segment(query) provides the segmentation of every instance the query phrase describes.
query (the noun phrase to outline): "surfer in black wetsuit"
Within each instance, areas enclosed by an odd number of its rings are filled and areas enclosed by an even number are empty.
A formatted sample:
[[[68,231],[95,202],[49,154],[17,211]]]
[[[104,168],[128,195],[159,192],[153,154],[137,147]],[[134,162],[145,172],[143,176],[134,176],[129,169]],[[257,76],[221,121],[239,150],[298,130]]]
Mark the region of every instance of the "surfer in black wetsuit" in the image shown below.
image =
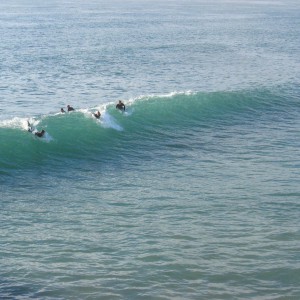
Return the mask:
[[[98,110],[96,113],[93,113],[94,117],[98,119],[100,118],[101,114]]]
[[[67,105],[67,108],[68,112],[76,110],[74,108],[69,105]]]
[[[46,132],[44,131],[46,130],[41,130],[40,132],[38,131],[34,132],[35,130],[32,126],[29,121],[27,121],[28,127],[28,132],[34,133],[35,136],[39,137],[43,137]]]
[[[35,135],[39,137],[43,137],[45,133],[45,130],[41,130],[40,132],[36,132]]]
[[[61,109],[61,113],[65,113],[65,111],[62,107]]]
[[[120,99],[119,102],[116,106],[116,108],[120,110],[125,111],[125,105],[124,104]]]

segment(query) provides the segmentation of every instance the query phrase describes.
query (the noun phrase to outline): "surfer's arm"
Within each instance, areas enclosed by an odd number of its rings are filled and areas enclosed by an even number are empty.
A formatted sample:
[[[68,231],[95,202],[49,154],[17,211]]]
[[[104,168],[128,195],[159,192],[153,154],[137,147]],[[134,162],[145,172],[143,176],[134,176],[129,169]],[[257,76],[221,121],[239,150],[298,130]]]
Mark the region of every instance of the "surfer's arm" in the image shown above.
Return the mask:
[[[27,120],[28,130],[30,133],[32,131],[32,127],[30,123],[29,124],[29,120],[28,122]]]
[[[32,132],[33,130],[33,129],[30,123],[27,121],[28,127],[28,132]]]

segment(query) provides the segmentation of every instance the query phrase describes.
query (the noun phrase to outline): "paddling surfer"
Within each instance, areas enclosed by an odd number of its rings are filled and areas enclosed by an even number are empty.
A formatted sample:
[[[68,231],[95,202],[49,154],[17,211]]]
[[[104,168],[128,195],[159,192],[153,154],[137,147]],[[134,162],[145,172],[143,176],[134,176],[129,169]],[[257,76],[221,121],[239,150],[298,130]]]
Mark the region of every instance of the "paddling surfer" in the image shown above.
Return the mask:
[[[67,108],[68,112],[76,110],[74,108],[69,105],[67,105]]]

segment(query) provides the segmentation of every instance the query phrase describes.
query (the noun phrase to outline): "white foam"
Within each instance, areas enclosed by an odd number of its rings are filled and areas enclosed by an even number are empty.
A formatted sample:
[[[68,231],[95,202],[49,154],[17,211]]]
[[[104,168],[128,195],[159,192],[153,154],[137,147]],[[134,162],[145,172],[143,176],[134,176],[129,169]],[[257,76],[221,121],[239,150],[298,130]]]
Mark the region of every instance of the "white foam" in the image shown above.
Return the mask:
[[[118,131],[122,131],[124,130],[110,114],[106,111],[104,111],[101,115],[99,122],[103,128],[112,128]]]
[[[177,95],[192,95],[197,93],[190,90],[186,91],[174,91],[169,93],[161,94],[155,94],[141,95],[137,97],[131,98],[127,101],[127,105],[135,103],[136,101],[140,101],[141,100],[146,101],[151,100],[155,98],[171,98]]]
[[[53,140],[52,136],[48,133],[46,132],[42,138],[40,139],[48,143],[52,141],[53,141]]]
[[[114,104],[112,103],[114,102],[110,102],[92,108],[90,109],[81,109],[77,110],[79,111],[85,115],[85,117],[95,119],[96,122],[100,124],[101,127],[106,128],[110,128],[114,129],[118,131],[122,131],[124,130],[117,122],[107,111],[107,107]],[[96,119],[93,115],[96,111],[100,111],[101,115],[99,119]]]
[[[28,130],[28,121],[31,125],[35,126],[38,125],[40,121],[32,118],[24,118],[14,117],[13,119],[0,121],[0,127],[7,128],[12,128],[17,129]]]
[[[131,108],[127,109],[127,107],[125,112],[123,112],[124,116],[126,116],[127,117],[132,115],[134,111],[134,108]]]

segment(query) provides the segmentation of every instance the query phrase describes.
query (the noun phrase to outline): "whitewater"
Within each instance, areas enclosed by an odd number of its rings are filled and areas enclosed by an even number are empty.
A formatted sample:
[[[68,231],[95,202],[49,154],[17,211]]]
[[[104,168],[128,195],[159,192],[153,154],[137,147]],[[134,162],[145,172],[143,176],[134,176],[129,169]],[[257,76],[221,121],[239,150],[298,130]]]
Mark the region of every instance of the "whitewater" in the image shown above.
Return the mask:
[[[300,257],[300,134],[300,42],[300,7],[298,1],[222,1],[129,1],[40,1],[14,1],[0,4],[0,227],[0,299],[273,299],[299,299]],[[45,129],[46,135],[40,138],[28,131],[28,121],[37,130]],[[118,99],[126,104],[125,113],[116,109]],[[59,112],[69,104],[76,110],[65,114]],[[99,110],[102,116],[97,120],[92,114]]]

